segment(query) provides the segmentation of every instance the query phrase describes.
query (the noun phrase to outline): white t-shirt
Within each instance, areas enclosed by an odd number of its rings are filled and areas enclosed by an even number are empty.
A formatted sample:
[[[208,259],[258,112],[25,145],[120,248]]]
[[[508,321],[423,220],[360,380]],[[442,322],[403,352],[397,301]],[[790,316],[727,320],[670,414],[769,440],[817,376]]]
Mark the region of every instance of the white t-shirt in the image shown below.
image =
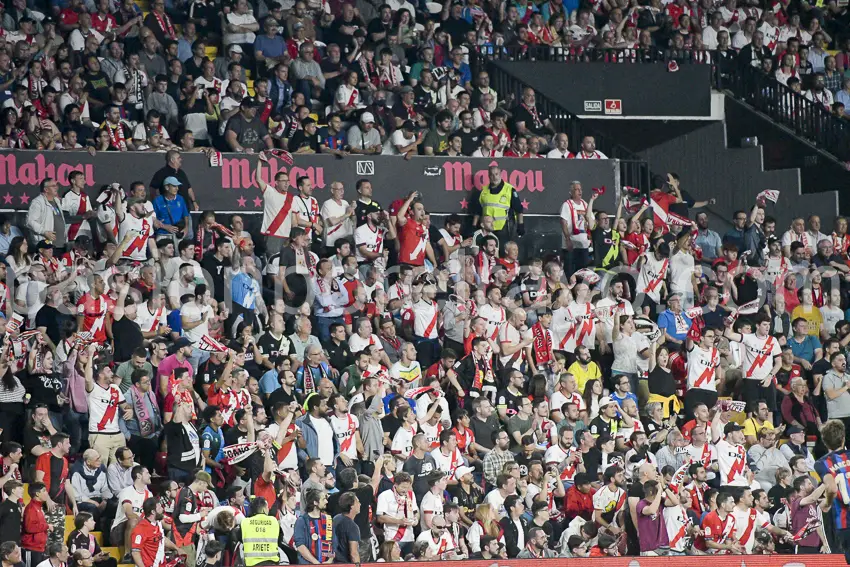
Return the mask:
[[[401,464],[406,461],[412,450],[412,442],[413,436],[417,433],[415,424],[413,431],[409,430],[404,427],[400,427],[396,432],[392,439],[391,452]]]
[[[144,123],[139,123],[135,128],[133,134],[133,140],[138,140],[143,141],[147,141],[148,131]],[[159,129],[156,133],[160,135],[161,140],[164,141],[170,140],[170,137],[166,129],[164,127]]]
[[[180,303],[180,298],[188,294],[194,294],[196,285],[193,281],[186,285],[179,279],[175,279],[168,285],[167,292],[167,296],[171,301],[173,297],[172,303],[179,305]]]
[[[363,224],[354,231],[356,251],[356,258],[358,262],[366,262],[367,260],[361,253],[360,247],[363,245],[368,252],[379,254],[383,253],[384,247],[384,239],[386,231],[382,226],[377,227],[373,231],[368,224]]]
[[[132,485],[123,489],[118,495],[118,505],[115,518],[112,525],[113,528],[128,520],[123,506],[126,502],[130,504],[134,513],[141,517],[143,515],[142,510],[144,501],[154,496],[147,488],[142,492],[137,491]]]
[[[415,514],[419,509],[414,495],[412,491],[405,496],[400,498],[394,490],[386,490],[378,495],[376,506],[376,514],[379,516],[383,515],[399,519],[405,518],[413,519]],[[414,541],[414,531],[412,526],[384,525],[385,540],[394,540],[402,543]]]
[[[594,509],[606,513],[622,510],[621,503],[624,499],[625,493],[624,489],[617,487],[614,492],[610,489],[609,485],[605,485],[594,494],[593,499]]]
[[[325,225],[324,238],[326,247],[333,247],[336,241],[343,238],[350,239],[353,234],[353,225],[351,217],[345,219],[341,222],[335,225],[329,224],[329,219],[343,216],[349,207],[349,203],[343,199],[339,204],[331,198],[323,203],[320,213]]]
[[[488,303],[480,306],[478,315],[487,320],[487,337],[493,340],[497,340],[499,336],[502,327],[506,322],[506,310],[502,307],[493,307]]]
[[[680,505],[671,507],[664,507],[662,513],[666,529],[671,550],[681,552],[685,551],[688,540],[685,536],[689,522],[689,519],[683,506]]]
[[[159,309],[152,314],[146,301],[137,307],[137,313],[135,323],[138,324],[142,332],[152,332],[157,330],[158,326],[167,324],[166,315],[167,312],[165,307],[161,305]]]
[[[298,468],[298,459],[297,452],[294,441],[288,443],[288,450],[278,465],[279,470],[286,470]],[[272,423],[267,428],[268,434],[274,439],[276,439],[279,432],[279,425],[276,423]],[[295,423],[291,423],[289,427],[290,434],[294,433],[300,429]]]
[[[588,205],[583,199],[578,204],[571,199],[569,199],[563,203],[560,212],[560,217],[567,223],[567,232],[574,247],[586,249],[590,248],[591,244],[590,238],[587,232],[587,225],[585,217]],[[563,247],[567,248],[566,236],[562,235]]]
[[[349,339],[349,346],[352,353],[355,354],[360,352],[372,345],[374,345],[380,350],[384,350],[381,341],[375,334],[371,334],[368,339],[364,339],[358,334],[354,332]]]
[[[195,301],[190,301],[182,306],[180,310],[181,319],[185,318],[190,324],[201,320],[205,314],[209,314],[207,320],[195,327],[188,330],[184,328],[183,335],[190,340],[193,344],[197,344],[203,336],[209,334],[209,315],[211,315],[212,309],[209,305],[204,305],[199,307]]]
[[[439,539],[435,543],[431,531],[423,528],[420,534],[416,539],[417,542],[424,541],[428,542],[429,548],[435,557],[435,560],[442,554],[450,552],[456,549],[457,547],[454,537],[449,530],[444,530]]]
[[[385,141],[383,146],[382,155],[392,155],[394,156],[401,155],[397,148],[399,147],[404,147],[409,145],[416,141],[416,135],[413,134],[408,138],[404,136],[404,130],[400,128],[395,130],[389,139]]]
[[[686,300],[687,308],[693,303],[693,289],[691,283],[691,277],[693,273],[695,264],[694,258],[691,254],[682,252],[676,252],[672,257],[670,261],[670,289],[671,293],[683,293]]]
[[[400,360],[395,362],[390,369],[390,376],[395,379],[407,383],[409,388],[419,388],[422,376],[421,364],[417,361],[412,361],[410,365],[408,366],[403,365]]]
[[[719,352],[717,348],[712,347],[708,350],[703,349],[698,345],[694,345],[688,356],[688,365],[687,386],[689,390],[694,388],[716,392],[716,371],[719,366],[720,360]]]
[[[48,288],[48,283],[34,280],[30,280],[17,287],[15,294],[15,300],[24,303],[27,307],[27,312],[28,318],[27,325],[30,329],[35,327],[35,319],[39,310],[44,306],[44,291]]]
[[[596,328],[596,317],[594,313],[594,306],[591,302],[582,304],[575,302],[564,308],[559,308],[553,315],[551,329],[556,342],[553,346],[557,350],[563,350],[574,353],[578,345],[583,345],[592,350],[595,348]]]
[[[224,33],[224,45],[237,44],[253,44],[256,38],[255,32],[241,32],[239,33]],[[246,26],[258,23],[253,14],[250,12],[241,15],[235,12],[230,12],[226,17],[227,24],[241,26]]]
[[[293,213],[298,219],[303,228],[308,239],[312,239],[314,229],[310,226],[303,226],[303,224],[317,222],[316,215],[320,214],[318,202],[313,196],[305,198],[299,195],[294,195],[292,202],[292,207]]]
[[[660,291],[662,283],[667,274],[670,261],[666,258],[657,261],[653,252],[648,252],[645,256],[645,261],[642,265],[637,279],[636,286],[638,292],[646,294],[650,299],[656,303],[660,302]]]
[[[73,51],[77,52],[81,51],[85,48],[85,44],[87,37],[84,37],[82,33],[79,29],[74,29],[69,36],[69,45]],[[91,27],[89,30],[89,36],[94,36],[100,45],[104,41],[104,37],[101,33]]]
[[[603,331],[606,343],[611,344],[613,341],[612,334],[614,322],[613,311],[613,307],[620,306],[620,315],[634,316],[634,310],[630,301],[615,302],[611,297],[605,297],[596,303],[597,318],[603,326]],[[601,317],[599,314],[603,309],[605,313]]]
[[[334,466],[334,452],[332,440],[334,431],[326,419],[311,419],[317,433],[318,443],[318,458],[326,466]]]
[[[437,465],[438,469],[452,476],[453,476],[457,468],[464,465],[463,455],[458,448],[448,455],[443,454],[439,447],[438,447],[430,452]],[[447,415],[444,411],[443,415]]]
[[[459,260],[460,248],[456,248],[449,256],[446,260],[450,274],[455,275],[459,273],[461,268]],[[447,246],[459,246],[463,240],[463,238],[460,234],[453,236],[444,228],[439,230],[440,238],[446,241]]]
[[[746,460],[746,452],[743,446],[730,444],[726,439],[722,439],[716,445],[721,486],[731,486],[744,487],[749,485],[746,476],[747,469]]]
[[[732,512],[735,519],[735,537],[745,550],[745,554],[751,554],[754,547],[755,539],[755,532],[757,528],[765,528],[770,523],[766,513],[761,517],[758,511],[753,508],[742,510],[736,505]]]
[[[108,388],[104,388],[95,382],[93,390],[87,394],[89,410],[89,434],[115,434],[119,432],[118,418],[120,409],[118,406],[126,400],[118,385],[110,384]]]
[[[443,498],[442,493],[439,497],[428,491],[423,497],[421,502],[420,525],[422,530],[427,530],[426,517],[433,519],[434,516],[443,516]]]
[[[268,236],[272,223],[277,225],[272,235],[281,238],[288,238],[291,230],[291,208],[284,210],[288,196],[286,193],[281,193],[272,186],[267,186],[263,193],[263,221],[261,227],[261,233]],[[286,215],[281,223],[274,222],[281,213]]]
[[[173,281],[175,279],[179,279],[179,269],[182,264],[191,264],[194,272],[194,278],[199,279],[204,279],[203,269],[197,261],[193,259],[185,260],[178,256],[169,259],[165,265],[165,278],[167,282]]]
[[[333,414],[330,418],[332,427],[340,448],[340,454],[344,454],[351,459],[357,459],[357,451],[355,435],[359,428],[359,423],[358,418],[350,414],[346,414],[341,418]]]
[[[124,250],[122,257],[137,261],[143,261],[147,259],[148,247],[148,240],[153,234],[153,223],[147,218],[138,219],[131,214],[125,213],[123,221],[120,222],[119,229],[118,241],[121,242],[129,231],[134,231],[137,233]]]
[[[499,336],[499,342],[503,345],[517,345],[523,340],[523,336],[521,332],[509,323],[502,326]],[[525,360],[525,347],[509,355],[500,356],[500,360],[504,368],[512,368],[519,370],[522,366]]]
[[[774,362],[774,357],[781,355],[781,348],[777,340],[773,336],[768,336],[762,339],[754,333],[742,335],[743,357],[742,365],[743,379],[763,380],[769,375],[772,370]]]
[[[506,498],[502,496],[498,489],[494,489],[488,493],[485,498],[485,502],[489,504],[494,512],[497,514],[500,519],[506,516],[507,514],[504,504]]]
[[[840,308],[832,307],[826,305],[820,308],[820,310],[823,317],[823,328],[831,335],[835,333],[835,325],[840,321],[844,319],[844,313]]]

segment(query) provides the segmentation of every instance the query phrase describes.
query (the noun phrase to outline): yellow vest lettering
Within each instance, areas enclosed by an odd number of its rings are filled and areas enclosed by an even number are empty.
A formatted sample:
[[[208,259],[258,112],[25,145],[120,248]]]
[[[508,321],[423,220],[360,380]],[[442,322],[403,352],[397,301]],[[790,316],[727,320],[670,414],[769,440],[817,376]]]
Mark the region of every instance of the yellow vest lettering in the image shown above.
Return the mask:
[[[479,195],[479,199],[482,209],[482,214],[492,216],[494,220],[494,231],[498,231],[502,229],[507,221],[510,210],[511,199],[514,187],[507,182],[503,182],[500,193],[493,194],[490,190],[490,184],[483,187]]]
[[[240,526],[243,544],[243,552],[246,566],[251,567],[265,561],[278,561],[279,557],[278,550],[278,541],[280,530],[280,524],[273,518],[266,515],[257,515],[244,520]]]

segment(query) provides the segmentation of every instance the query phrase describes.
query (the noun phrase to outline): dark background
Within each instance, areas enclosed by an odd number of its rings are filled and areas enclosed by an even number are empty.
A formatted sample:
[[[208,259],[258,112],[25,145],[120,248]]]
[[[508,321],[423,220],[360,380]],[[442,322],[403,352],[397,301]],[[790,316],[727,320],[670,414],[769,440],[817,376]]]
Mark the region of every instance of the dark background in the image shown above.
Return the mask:
[[[559,104],[574,114],[604,116],[604,99],[622,99],[622,116],[694,116],[709,117],[711,112],[710,65],[682,65],[677,72],[670,72],[664,63],[609,63],[537,62],[531,65],[526,62],[493,61],[496,65]],[[603,108],[598,112],[585,112],[584,101],[600,101]]]

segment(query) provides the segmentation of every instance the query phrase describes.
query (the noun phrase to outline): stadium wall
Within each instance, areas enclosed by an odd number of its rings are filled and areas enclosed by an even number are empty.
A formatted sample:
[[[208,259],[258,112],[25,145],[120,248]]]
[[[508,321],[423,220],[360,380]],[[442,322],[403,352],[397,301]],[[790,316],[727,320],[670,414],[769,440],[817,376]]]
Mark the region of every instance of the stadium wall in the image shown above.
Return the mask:
[[[572,113],[585,116],[658,117],[709,118],[711,114],[711,65],[682,65],[674,74],[662,63],[629,64],[623,63],[537,62],[530,64],[526,61],[493,61],[494,65],[534,88],[541,94],[557,102]]]

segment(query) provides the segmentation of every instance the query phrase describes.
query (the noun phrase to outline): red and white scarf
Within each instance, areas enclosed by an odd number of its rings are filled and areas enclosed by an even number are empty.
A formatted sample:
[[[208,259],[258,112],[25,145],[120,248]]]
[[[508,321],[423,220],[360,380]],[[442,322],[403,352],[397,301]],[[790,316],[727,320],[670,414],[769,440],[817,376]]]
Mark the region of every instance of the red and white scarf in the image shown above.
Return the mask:
[[[120,123],[114,126],[107,122],[105,124],[107,133],[108,133],[111,147],[119,151],[127,151],[127,145],[124,132],[123,127]]]
[[[547,364],[553,361],[552,336],[550,332],[542,326],[539,321],[532,326],[533,342],[533,349],[535,361],[538,365]]]
[[[168,37],[173,40],[176,39],[176,34],[170,18],[167,14],[160,15],[160,14],[154,11],[152,14],[157,21],[160,28],[166,35]]]

